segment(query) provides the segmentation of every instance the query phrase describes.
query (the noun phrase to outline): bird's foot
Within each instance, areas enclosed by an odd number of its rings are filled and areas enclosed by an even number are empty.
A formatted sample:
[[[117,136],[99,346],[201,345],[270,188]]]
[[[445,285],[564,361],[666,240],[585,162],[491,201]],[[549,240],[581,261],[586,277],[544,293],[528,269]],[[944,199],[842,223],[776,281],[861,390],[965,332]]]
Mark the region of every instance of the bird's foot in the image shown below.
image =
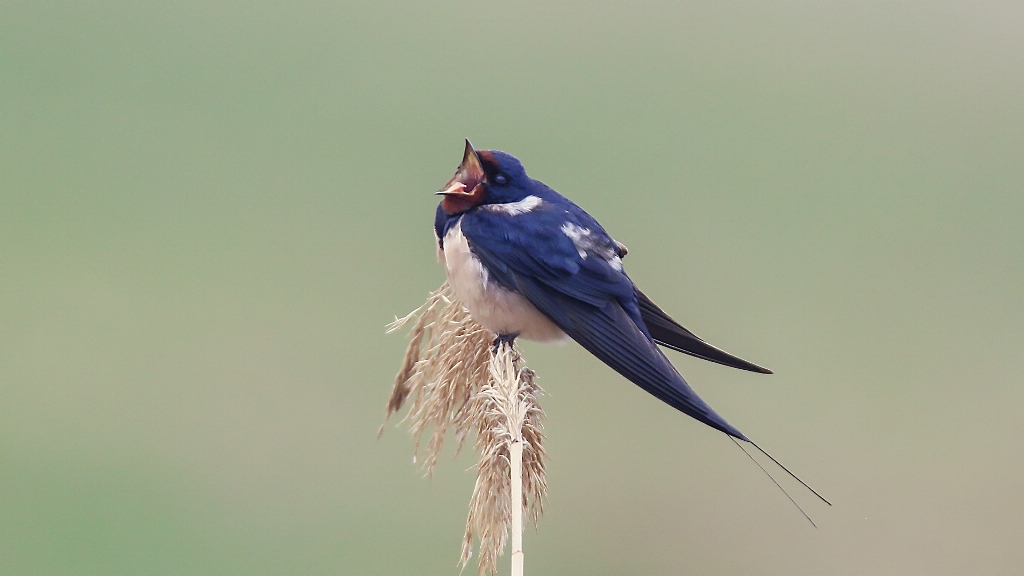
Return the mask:
[[[512,334],[499,334],[494,340],[492,344],[492,352],[496,354],[503,343],[504,344],[508,344],[511,348],[514,344],[515,337],[518,337],[519,333],[514,333]]]

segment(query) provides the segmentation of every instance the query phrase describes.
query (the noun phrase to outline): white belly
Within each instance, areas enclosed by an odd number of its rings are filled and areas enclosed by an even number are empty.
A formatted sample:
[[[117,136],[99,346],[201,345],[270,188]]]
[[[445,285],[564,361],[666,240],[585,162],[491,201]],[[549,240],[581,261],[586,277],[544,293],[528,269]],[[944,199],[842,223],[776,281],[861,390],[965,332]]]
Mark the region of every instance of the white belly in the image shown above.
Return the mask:
[[[445,266],[449,283],[459,300],[465,305],[473,319],[492,332],[504,335],[516,334],[525,339],[540,341],[553,341],[566,339],[566,335],[523,296],[506,289],[491,279],[479,259],[471,252],[467,241],[461,231],[461,221],[449,230],[444,239],[444,249],[440,255]]]

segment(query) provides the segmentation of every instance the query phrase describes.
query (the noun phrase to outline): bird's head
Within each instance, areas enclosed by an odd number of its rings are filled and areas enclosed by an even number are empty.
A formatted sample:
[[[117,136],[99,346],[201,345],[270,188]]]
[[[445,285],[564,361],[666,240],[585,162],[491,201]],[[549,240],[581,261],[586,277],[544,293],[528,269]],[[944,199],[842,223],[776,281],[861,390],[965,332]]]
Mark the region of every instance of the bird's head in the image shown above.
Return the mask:
[[[466,140],[464,156],[455,174],[438,194],[444,196],[440,207],[450,216],[460,213],[483,204],[498,204],[519,201],[529,195],[531,182],[519,160],[510,154],[494,150],[475,150],[470,142]]]

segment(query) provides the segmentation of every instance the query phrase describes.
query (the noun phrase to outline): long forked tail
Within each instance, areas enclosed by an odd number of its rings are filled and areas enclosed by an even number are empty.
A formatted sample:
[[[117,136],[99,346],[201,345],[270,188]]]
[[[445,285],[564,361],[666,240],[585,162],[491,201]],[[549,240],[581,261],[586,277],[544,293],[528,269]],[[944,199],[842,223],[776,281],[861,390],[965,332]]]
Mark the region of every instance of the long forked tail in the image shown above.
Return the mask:
[[[752,461],[766,474],[775,486],[779,488],[790,502],[794,505],[813,527],[817,528],[817,526],[807,513],[779,483],[766,468],[751,455],[740,443],[736,438],[729,436],[730,440]],[[770,460],[827,505],[832,506],[831,502],[825,498],[776,459],[755,443],[752,441],[748,442]]]
[[[792,472],[780,462],[768,453],[757,444],[752,441],[750,443],[759,451],[787,473],[791,477],[796,480],[819,499],[829,506],[832,506],[831,502],[826,499],[810,486]]]

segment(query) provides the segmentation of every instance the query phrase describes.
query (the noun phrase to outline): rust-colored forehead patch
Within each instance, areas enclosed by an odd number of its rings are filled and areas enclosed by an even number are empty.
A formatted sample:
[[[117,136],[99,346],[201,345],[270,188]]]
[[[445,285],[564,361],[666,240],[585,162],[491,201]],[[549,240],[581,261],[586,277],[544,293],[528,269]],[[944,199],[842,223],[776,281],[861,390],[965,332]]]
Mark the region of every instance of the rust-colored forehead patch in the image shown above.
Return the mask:
[[[495,174],[500,171],[499,163],[491,151],[486,150],[481,150],[476,152],[487,174]]]

